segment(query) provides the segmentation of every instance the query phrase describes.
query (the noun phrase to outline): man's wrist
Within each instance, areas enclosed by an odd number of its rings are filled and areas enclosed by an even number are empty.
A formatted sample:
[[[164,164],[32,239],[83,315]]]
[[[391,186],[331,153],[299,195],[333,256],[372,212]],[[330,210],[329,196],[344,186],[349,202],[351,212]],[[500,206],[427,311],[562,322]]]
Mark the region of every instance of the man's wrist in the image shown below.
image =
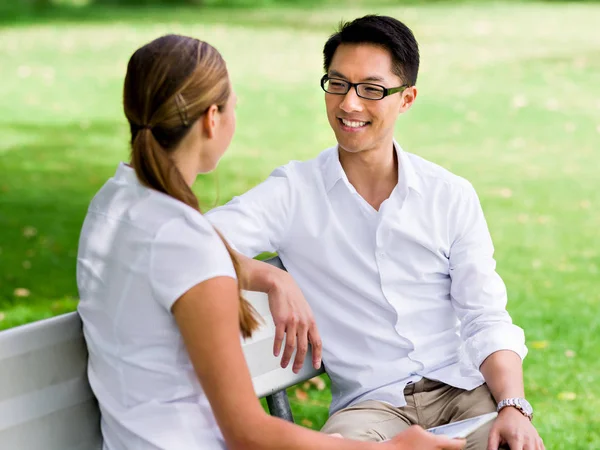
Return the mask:
[[[268,294],[273,294],[284,288],[286,284],[286,279],[290,275],[285,271],[280,269],[274,266],[270,266],[263,274],[263,282],[266,288],[265,292]]]
[[[268,263],[256,259],[250,258],[236,251],[235,254],[241,267],[243,284],[242,288],[247,290],[261,292],[269,294],[276,291],[277,288],[282,285],[283,281],[281,274],[286,274],[286,272]]]
[[[509,408],[512,410],[517,410],[521,414],[526,417],[531,421],[533,417],[533,409],[531,405],[525,398],[521,397],[514,397],[512,398],[507,398],[499,402],[497,406],[497,412],[500,413],[504,410]]]

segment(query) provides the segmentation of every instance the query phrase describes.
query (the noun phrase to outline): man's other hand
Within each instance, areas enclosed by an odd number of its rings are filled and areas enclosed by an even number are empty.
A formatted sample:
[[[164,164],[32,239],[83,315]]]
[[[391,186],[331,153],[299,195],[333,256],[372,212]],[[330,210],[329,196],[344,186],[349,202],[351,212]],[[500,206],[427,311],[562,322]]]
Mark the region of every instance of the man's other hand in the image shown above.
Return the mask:
[[[541,438],[529,419],[522,414],[516,409],[512,407],[506,407],[501,410],[490,431],[488,445],[488,450],[497,450],[501,444],[508,444],[511,450],[546,450]]]
[[[322,350],[322,343],[311,308],[306,301],[302,292],[290,274],[282,270],[278,272],[277,278],[268,293],[269,305],[276,329],[273,351],[275,356],[279,356],[283,344],[284,338],[286,343],[281,361],[281,367],[287,367],[296,348],[297,350],[293,366],[294,373],[298,373],[302,367],[308,348],[308,342],[312,347],[312,359],[313,367],[318,370],[321,366]]]

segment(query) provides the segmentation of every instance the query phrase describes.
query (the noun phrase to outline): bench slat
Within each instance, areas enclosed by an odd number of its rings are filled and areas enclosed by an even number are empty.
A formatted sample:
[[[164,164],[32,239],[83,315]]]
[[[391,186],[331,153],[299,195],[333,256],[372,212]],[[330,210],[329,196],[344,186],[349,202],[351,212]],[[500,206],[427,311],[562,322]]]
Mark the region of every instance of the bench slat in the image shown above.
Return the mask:
[[[5,449],[52,450],[67,450],[100,449],[102,444],[100,429],[100,416],[97,404],[86,377],[87,352],[82,332],[81,321],[77,313],[72,313],[0,332],[0,442]]]
[[[58,410],[51,414],[43,416],[10,428],[0,428],[0,447],[7,450],[11,449],[44,450],[100,450],[102,446],[102,438],[99,424],[100,420],[98,406],[94,398],[85,403],[80,403],[69,408]]]
[[[320,374],[323,370],[315,370],[312,366],[312,353],[310,349],[307,353],[303,367],[298,374],[294,374],[292,370],[293,357],[288,367],[284,369],[280,367],[280,357],[276,357],[272,355],[273,339],[273,335],[257,340],[250,340],[243,344],[244,353],[251,373],[255,390],[257,396],[261,398],[302,382]]]

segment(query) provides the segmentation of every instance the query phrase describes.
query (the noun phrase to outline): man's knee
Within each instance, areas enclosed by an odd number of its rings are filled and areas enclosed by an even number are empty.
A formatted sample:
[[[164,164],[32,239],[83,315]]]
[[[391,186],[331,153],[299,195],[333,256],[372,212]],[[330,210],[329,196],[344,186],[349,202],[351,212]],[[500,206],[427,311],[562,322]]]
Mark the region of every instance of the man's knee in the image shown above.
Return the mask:
[[[328,434],[334,434],[342,436],[343,438],[360,441],[369,442],[380,442],[388,439],[382,435],[375,429],[348,428],[331,432],[327,431],[325,428],[321,431]]]
[[[360,404],[340,411],[331,416],[321,431],[328,434],[339,434],[346,438],[355,440],[364,441],[379,442],[391,438],[409,426],[397,412],[393,412],[391,407],[385,405],[379,402],[368,401]]]
[[[369,441],[376,442],[386,440],[383,436],[372,428],[373,425],[364,420],[353,420],[352,414],[345,413],[340,415],[334,416],[325,424],[321,431],[327,434],[338,434],[345,438],[361,441]]]

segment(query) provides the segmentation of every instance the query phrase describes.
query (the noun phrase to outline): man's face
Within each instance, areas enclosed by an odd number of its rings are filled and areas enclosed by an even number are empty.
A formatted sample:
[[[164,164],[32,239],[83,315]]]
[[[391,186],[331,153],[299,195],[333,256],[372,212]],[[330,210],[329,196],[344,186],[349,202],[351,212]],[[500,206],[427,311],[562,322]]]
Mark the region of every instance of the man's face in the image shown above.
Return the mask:
[[[400,113],[408,110],[417,95],[414,86],[401,93],[392,94],[380,100],[369,100],[358,97],[354,87],[345,95],[324,94],[329,123],[335,134],[340,147],[349,152],[354,153],[377,149],[392,142],[395,122]],[[387,50],[371,44],[341,44],[336,50],[327,73],[329,77],[338,78],[354,83],[365,82],[382,85],[387,88],[399,87],[405,82],[392,72],[392,58]]]

